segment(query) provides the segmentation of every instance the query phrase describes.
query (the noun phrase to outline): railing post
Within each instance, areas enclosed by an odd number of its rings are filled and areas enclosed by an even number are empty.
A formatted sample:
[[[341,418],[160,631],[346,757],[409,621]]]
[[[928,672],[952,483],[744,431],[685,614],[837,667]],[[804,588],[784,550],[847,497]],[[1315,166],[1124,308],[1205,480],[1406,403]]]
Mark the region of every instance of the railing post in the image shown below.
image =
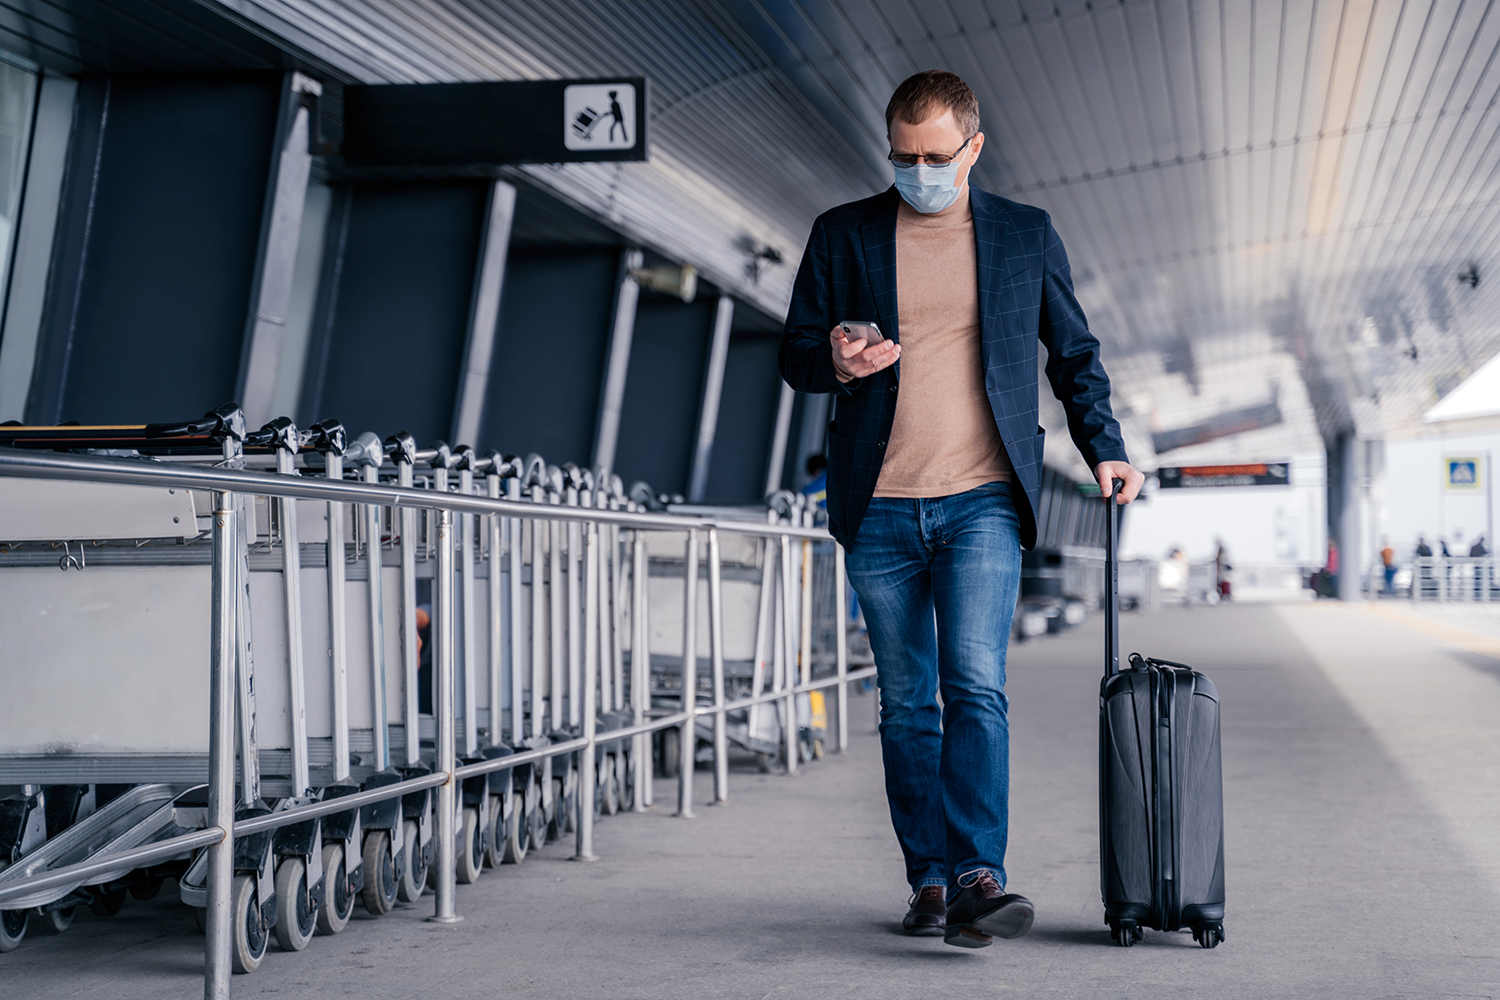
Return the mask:
[[[725,705],[724,656],[724,633],[720,542],[717,528],[709,528],[708,533],[709,573],[709,615],[714,713],[713,719],[714,787],[714,804],[725,804],[728,800],[727,719]]]
[[[632,539],[631,660],[631,695],[634,725],[642,725],[651,707],[650,693],[649,634],[647,595],[649,566],[645,530],[635,528]],[[652,805],[653,777],[653,737],[647,733],[634,738],[635,768],[634,812],[644,812]]]
[[[235,732],[234,728],[236,639],[234,615],[237,606],[236,579],[238,525],[231,493],[216,492],[213,528],[212,581],[212,646],[211,650],[209,823],[225,832],[222,841],[210,846],[205,923],[205,1000],[228,1000],[232,973],[232,892],[234,872],[233,828],[235,805]]]
[[[599,625],[599,605],[597,600],[589,600],[584,607],[584,634],[589,638],[583,649],[584,656],[580,717],[582,732],[586,745],[582,751],[578,790],[576,797],[576,852],[572,860],[587,862],[598,860],[592,847],[595,802],[598,791],[597,763],[595,742],[597,711],[595,703],[597,695],[597,679],[600,666],[598,643],[592,640]],[[599,575],[599,535],[597,525],[590,521],[583,532],[583,561],[585,568],[585,592],[597,596]]]
[[[834,605],[836,652],[836,668],[839,681],[837,688],[837,751],[842,753],[848,750],[848,690],[846,678],[848,666],[847,655],[847,579],[844,549],[838,542],[834,542]]]
[[[372,666],[372,726],[377,767],[382,770],[390,766],[389,737],[389,713],[387,704],[384,614],[381,531],[382,507],[369,503],[363,507],[367,534],[366,554],[370,577],[367,592],[369,607]],[[362,470],[365,482],[378,485],[379,454]]]
[[[452,513],[443,509],[438,515],[437,536],[437,560],[431,635],[434,643],[433,667],[436,672],[437,696],[435,707],[436,749],[435,769],[448,777],[445,783],[437,787],[435,847],[435,912],[429,921],[446,924],[459,923],[463,918],[456,914],[456,834],[455,811],[457,807],[455,709],[455,594],[453,538],[454,528]]]
[[[812,681],[812,620],[813,614],[812,585],[813,565],[812,542],[805,538],[800,542],[801,558],[799,581],[799,668],[800,683],[806,684]],[[803,514],[803,527],[812,527],[811,510]]]
[[[332,678],[333,754],[333,776],[336,781],[344,781],[350,778],[349,722],[347,656],[346,564],[344,502],[328,501],[327,506],[327,529],[326,556],[329,603],[329,644]],[[331,449],[325,453],[326,479],[342,483],[343,469],[342,450]]]
[[[796,711],[797,659],[795,652],[796,635],[794,631],[796,606],[795,574],[792,562],[790,537],[784,534],[779,537],[781,596],[779,611],[782,623],[780,635],[785,677],[783,720],[783,743],[787,775],[795,775],[798,765],[799,728]]]
[[[684,818],[692,818],[692,790],[696,736],[696,716],[697,659],[696,655],[697,593],[699,564],[698,545],[698,528],[688,528],[685,556],[683,642],[681,669],[682,698],[681,711],[687,715],[680,728],[678,761],[679,765],[679,799],[677,815]]]

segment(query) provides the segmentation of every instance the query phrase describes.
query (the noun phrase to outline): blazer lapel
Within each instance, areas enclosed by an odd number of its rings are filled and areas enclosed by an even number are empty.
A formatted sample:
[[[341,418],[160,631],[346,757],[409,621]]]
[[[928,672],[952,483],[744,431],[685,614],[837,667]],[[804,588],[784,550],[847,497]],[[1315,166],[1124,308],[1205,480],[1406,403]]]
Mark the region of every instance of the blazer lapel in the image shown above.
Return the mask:
[[[994,362],[1003,334],[1001,327],[1001,299],[1008,255],[1006,244],[1010,228],[998,198],[971,186],[971,206],[974,222],[977,257],[977,277],[979,297],[981,336],[981,359],[986,373],[995,370]]]
[[[860,226],[868,282],[874,298],[878,322],[884,335],[899,342],[895,244],[896,219],[899,197],[893,186],[868,220]]]

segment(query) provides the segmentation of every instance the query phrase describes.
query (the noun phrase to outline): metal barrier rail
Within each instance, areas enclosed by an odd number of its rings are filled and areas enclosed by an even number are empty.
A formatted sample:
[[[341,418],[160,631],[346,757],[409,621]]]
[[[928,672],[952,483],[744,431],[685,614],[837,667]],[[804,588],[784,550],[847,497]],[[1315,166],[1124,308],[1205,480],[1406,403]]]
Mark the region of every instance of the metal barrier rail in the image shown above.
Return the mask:
[[[83,877],[169,858],[199,847],[208,849],[205,998],[228,998],[232,973],[231,902],[235,838],[344,812],[427,789],[437,789],[435,848],[435,923],[456,923],[455,782],[581,751],[577,820],[577,860],[595,860],[592,843],[595,747],[680,726],[685,753],[679,771],[679,816],[692,816],[694,723],[703,716],[714,719],[715,802],[727,801],[726,713],[784,699],[788,707],[786,738],[789,772],[796,764],[794,697],[815,690],[837,687],[837,751],[848,749],[848,682],[874,676],[874,668],[848,671],[845,615],[836,614],[836,669],[833,677],[796,681],[789,674],[785,688],[727,702],[725,696],[719,530],[779,540],[784,579],[791,579],[790,540],[829,541],[827,531],[803,526],[717,518],[698,513],[658,514],[512,500],[394,486],[94,456],[48,454],[0,449],[0,476],[205,490],[213,494],[211,667],[207,828],[26,878],[0,890],[0,902]],[[321,802],[296,806],[242,821],[235,821],[236,574],[237,494],[243,494],[436,511],[437,570],[433,598],[432,633],[435,682],[436,761],[433,773]],[[459,767],[456,755],[455,670],[456,666],[454,514],[496,515],[534,521],[563,521],[579,523],[588,588],[599,585],[601,525],[650,530],[686,531],[683,711],[632,726],[596,733],[597,651],[592,641],[586,653],[580,738]],[[686,708],[697,692],[696,618],[700,530],[707,533],[709,617],[713,704]],[[842,596],[846,583],[843,549],[835,547],[835,593]],[[586,634],[597,626],[598,604],[586,605]],[[782,591],[790,610],[791,588]],[[803,617],[803,649],[809,641]],[[648,656],[644,643],[633,654]]]
[[[615,525],[621,527],[675,531],[719,529],[739,534],[827,541],[832,537],[823,529],[699,515],[617,511],[594,507],[548,505],[540,511],[535,503],[459,493],[439,493],[406,487],[343,481],[242,470],[219,469],[175,463],[0,449],[0,476],[181,488],[412,509],[430,509],[461,513]]]
[[[1500,560],[1492,556],[1436,556],[1414,557],[1412,564],[1409,596],[1412,601],[1430,601],[1466,603],[1500,601]],[[1383,579],[1378,579],[1379,566],[1370,573],[1371,587],[1383,586]]]
[[[0,888],[0,903],[38,891],[126,867],[135,867],[170,858],[199,847],[216,845],[224,840],[224,829],[212,827],[160,841],[130,850],[104,855],[77,864],[49,870],[44,874],[33,876],[12,886]]]

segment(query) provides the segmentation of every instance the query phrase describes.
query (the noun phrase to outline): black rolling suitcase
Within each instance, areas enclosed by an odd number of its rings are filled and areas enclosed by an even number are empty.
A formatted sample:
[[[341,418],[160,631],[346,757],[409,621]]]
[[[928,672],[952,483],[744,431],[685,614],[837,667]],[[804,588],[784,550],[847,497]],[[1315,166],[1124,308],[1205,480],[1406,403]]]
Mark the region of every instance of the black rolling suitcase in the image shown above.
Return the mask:
[[[1128,670],[1119,670],[1118,506],[1110,500],[1106,526],[1106,672],[1101,686],[1099,751],[1101,893],[1112,938],[1123,947],[1140,940],[1144,927],[1168,932],[1189,928],[1200,945],[1211,949],[1224,940],[1224,843],[1219,699],[1208,677],[1185,665],[1131,654]]]

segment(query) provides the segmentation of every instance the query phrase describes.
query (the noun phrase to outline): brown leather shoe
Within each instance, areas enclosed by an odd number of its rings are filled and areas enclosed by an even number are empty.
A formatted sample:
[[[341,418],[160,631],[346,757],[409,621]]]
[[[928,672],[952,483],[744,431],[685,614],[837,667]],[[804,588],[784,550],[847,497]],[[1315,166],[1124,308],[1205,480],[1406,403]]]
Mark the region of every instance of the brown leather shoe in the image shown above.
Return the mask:
[[[906,934],[914,936],[941,936],[945,933],[947,908],[946,903],[946,888],[942,886],[923,886],[915,892],[910,902],[910,908],[903,920],[903,927]]]
[[[946,912],[945,942],[957,946],[971,948],[981,948],[990,945],[994,937],[1011,938],[1022,936],[1031,928],[1034,918],[1034,906],[1027,898],[1016,894],[1007,894],[990,871],[980,870],[966,875],[960,879],[960,888]]]

